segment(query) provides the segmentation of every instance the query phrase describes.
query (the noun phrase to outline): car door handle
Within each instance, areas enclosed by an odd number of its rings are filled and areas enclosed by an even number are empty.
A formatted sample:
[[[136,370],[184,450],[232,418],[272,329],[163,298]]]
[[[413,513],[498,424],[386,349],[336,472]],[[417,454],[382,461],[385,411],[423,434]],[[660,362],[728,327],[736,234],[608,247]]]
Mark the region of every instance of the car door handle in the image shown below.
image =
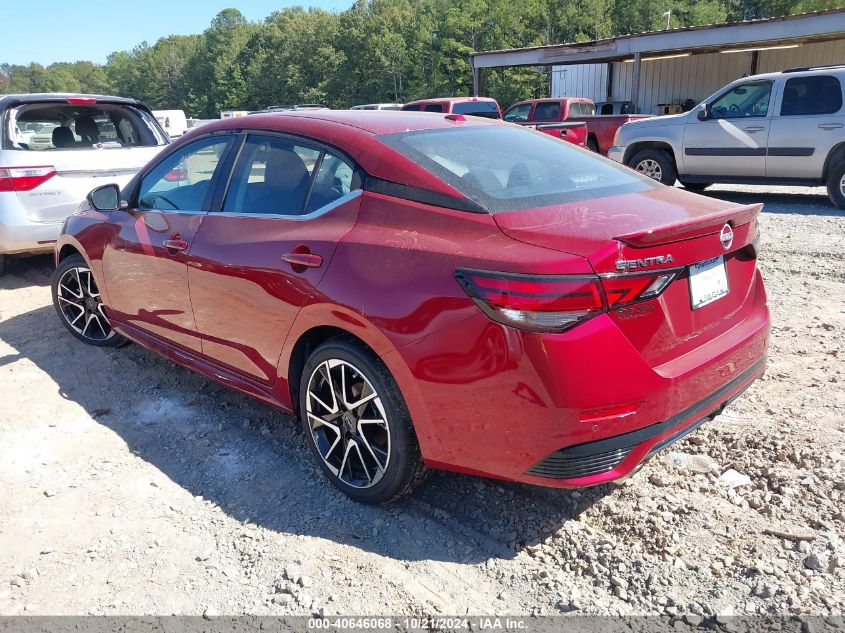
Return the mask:
[[[767,128],[760,126],[749,126],[751,127],[746,127],[742,129],[747,132],[752,133],[763,131]]]
[[[282,256],[282,260],[290,264],[296,272],[297,269],[313,268],[317,268],[321,266],[323,262],[323,258],[319,255],[308,252],[294,252],[285,254]]]
[[[839,123],[822,123],[818,125],[818,128],[825,130],[829,130],[841,128],[843,127],[843,124]]]
[[[169,240],[164,240],[163,244],[166,249],[174,251],[184,251],[188,249],[188,242],[184,240],[180,239],[167,239]]]

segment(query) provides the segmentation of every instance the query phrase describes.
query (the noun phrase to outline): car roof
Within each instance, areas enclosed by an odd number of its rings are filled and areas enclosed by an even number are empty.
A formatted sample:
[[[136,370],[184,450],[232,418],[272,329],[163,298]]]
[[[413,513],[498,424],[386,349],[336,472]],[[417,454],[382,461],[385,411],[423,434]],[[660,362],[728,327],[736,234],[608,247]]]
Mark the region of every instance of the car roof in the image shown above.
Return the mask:
[[[348,126],[373,135],[377,135],[431,129],[451,128],[458,124],[462,126],[497,125],[502,123],[497,120],[478,117],[468,117],[461,121],[455,121],[451,114],[399,111],[349,110],[315,110],[311,111],[294,111],[263,113],[251,115],[244,121],[244,117],[225,119],[206,125],[203,129],[215,129],[244,128],[283,131],[288,129],[290,120],[305,120],[300,123],[312,122],[313,132],[318,134],[320,128],[333,125]],[[294,127],[302,128],[301,124]]]
[[[406,105],[422,103],[443,103],[447,102],[452,103],[479,102],[496,102],[495,98],[487,97],[440,97],[438,98],[428,98],[412,101],[405,104]]]

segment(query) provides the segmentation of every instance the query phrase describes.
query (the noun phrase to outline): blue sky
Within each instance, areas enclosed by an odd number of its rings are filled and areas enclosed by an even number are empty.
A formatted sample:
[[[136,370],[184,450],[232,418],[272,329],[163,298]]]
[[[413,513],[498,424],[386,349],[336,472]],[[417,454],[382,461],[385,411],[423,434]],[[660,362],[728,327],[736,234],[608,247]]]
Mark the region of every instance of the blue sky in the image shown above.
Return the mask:
[[[161,37],[170,35],[199,33],[206,29],[215,15],[226,7],[238,8],[250,21],[262,20],[275,10],[298,5],[318,7],[327,10],[342,10],[351,6],[353,0],[303,0],[299,1],[271,0],[154,0],[103,2],[85,2],[81,0],[41,0],[37,3],[5,1],[0,12],[4,28],[0,43],[0,63],[27,64],[33,61],[46,65],[58,61],[88,60],[102,64],[111,52],[130,49],[145,40],[151,44]]]

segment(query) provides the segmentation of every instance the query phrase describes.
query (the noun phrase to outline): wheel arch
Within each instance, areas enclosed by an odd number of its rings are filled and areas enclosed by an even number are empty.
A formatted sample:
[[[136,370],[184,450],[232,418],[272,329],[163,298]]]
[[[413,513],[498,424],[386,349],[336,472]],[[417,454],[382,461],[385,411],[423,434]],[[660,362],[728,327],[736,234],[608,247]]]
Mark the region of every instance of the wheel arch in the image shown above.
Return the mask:
[[[826,181],[830,170],[832,166],[845,159],[845,141],[834,146],[828,153],[824,163],[822,175],[822,180]]]
[[[625,154],[623,160],[624,165],[628,165],[628,161],[632,159],[638,152],[645,150],[652,149],[666,152],[674,163],[676,170],[678,169],[678,161],[672,146],[668,141],[652,140],[646,140],[633,143],[626,148]]]

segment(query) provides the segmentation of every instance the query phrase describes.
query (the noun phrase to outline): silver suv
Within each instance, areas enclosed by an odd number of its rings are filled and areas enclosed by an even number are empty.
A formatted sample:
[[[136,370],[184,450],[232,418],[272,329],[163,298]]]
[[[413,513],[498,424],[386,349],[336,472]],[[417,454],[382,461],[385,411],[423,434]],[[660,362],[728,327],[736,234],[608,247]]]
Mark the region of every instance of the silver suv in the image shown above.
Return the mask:
[[[705,100],[691,111],[681,114],[644,119],[625,124],[618,132],[608,156],[666,184],[673,185],[676,179],[689,189],[702,190],[712,183],[779,184],[812,186],[826,185],[830,199],[838,207],[845,208],[845,111],[843,107],[843,84],[845,80],[845,66],[794,69],[746,77],[735,81]]]
[[[0,275],[6,254],[52,251],[66,217],[78,208],[90,190],[101,184],[115,182],[125,186],[137,171],[167,144],[167,137],[146,105],[132,99],[91,95],[32,94],[28,95],[7,95],[0,97]]]

